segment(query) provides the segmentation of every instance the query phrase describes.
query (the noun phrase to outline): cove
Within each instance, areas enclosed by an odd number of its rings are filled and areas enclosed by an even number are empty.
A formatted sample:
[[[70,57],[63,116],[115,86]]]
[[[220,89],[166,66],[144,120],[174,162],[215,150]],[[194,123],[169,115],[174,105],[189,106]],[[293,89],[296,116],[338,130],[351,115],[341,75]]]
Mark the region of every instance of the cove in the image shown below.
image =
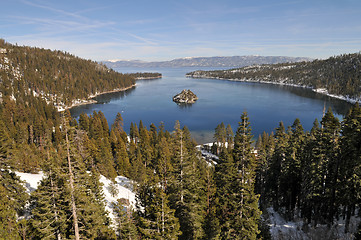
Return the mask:
[[[186,73],[200,69],[188,67],[189,68],[166,68],[146,69],[118,68],[113,70],[124,73],[145,72],[158,72],[163,74],[162,79],[148,80],[138,80],[135,88],[120,92],[106,94],[95,97],[98,103],[80,106],[70,109],[72,116],[77,118],[82,112],[90,114],[94,111],[102,111],[111,126],[117,113],[121,113],[124,120],[124,128],[128,133],[131,122],[137,123],[141,120],[148,129],[152,122],[158,127],[162,121],[167,131],[172,131],[176,120],[180,120],[181,126],[187,125],[193,137],[199,144],[213,141],[214,128],[222,122],[226,125],[230,123],[235,133],[242,112],[247,111],[255,138],[264,131],[271,133],[278,125],[281,120],[286,126],[290,126],[296,118],[299,118],[305,130],[310,130],[315,119],[321,120],[324,108],[331,108],[335,115],[341,120],[345,116],[352,105],[344,101],[326,96],[308,89],[296,87],[259,83],[238,82],[232,81],[209,79],[194,79],[185,77]],[[198,96],[198,100],[192,105],[178,105],[172,101],[172,97],[184,89],[189,89]],[[214,70],[210,68],[201,70]]]

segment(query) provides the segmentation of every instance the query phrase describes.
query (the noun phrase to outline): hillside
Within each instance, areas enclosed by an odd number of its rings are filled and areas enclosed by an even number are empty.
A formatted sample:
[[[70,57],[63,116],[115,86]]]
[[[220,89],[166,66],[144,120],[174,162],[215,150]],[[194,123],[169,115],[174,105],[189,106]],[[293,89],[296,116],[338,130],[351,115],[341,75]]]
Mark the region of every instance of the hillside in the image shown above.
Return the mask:
[[[68,53],[60,51],[53,51],[44,49],[13,45],[1,40],[0,43],[0,97],[10,97],[13,99],[23,99],[27,95],[40,96],[48,102],[54,103],[59,109],[78,104],[91,97],[104,92],[125,89],[134,86],[135,80],[133,76],[119,73],[101,64],[88,60],[82,59]]]
[[[169,61],[149,62],[136,60],[130,61],[125,60],[113,61],[102,61],[105,65],[112,68],[125,67],[143,67],[141,68],[150,67],[210,67],[239,67],[248,66],[256,64],[273,64],[277,63],[292,62],[308,61],[312,60],[308,58],[296,57],[274,56],[228,56],[230,57],[222,56],[218,56],[216,57],[194,57],[174,59]]]
[[[332,95],[336,95],[351,100],[361,100],[361,54],[358,53],[337,56],[324,60],[315,60],[311,62],[288,63],[284,63],[268,65],[257,65],[246,67],[227,70],[211,71],[196,71],[186,75],[194,78],[212,78],[227,79],[241,81],[264,82],[282,84],[303,86],[312,88],[316,91]]]

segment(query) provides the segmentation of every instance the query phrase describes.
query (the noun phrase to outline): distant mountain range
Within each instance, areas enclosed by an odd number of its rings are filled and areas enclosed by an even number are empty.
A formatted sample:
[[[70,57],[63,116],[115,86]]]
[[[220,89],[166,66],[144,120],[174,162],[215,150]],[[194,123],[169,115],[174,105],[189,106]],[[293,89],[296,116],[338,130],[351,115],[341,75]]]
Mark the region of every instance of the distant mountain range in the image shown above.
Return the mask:
[[[137,67],[141,68],[152,67],[156,68],[161,67],[218,67],[222,68],[227,67],[227,68],[234,67],[241,67],[253,65],[258,64],[270,64],[290,62],[294,62],[311,61],[311,58],[301,57],[272,56],[231,56],[227,57],[223,56],[211,57],[198,57],[180,58],[168,61],[148,62],[144,61],[136,60],[103,61],[102,63],[111,68],[128,67]]]

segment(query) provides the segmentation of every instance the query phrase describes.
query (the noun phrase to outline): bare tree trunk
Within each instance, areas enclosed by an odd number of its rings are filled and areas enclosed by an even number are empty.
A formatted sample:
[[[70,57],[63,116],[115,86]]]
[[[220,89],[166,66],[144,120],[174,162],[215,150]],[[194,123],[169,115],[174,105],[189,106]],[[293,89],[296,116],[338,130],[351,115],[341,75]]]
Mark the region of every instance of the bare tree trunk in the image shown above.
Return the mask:
[[[165,221],[164,206],[164,196],[162,193],[162,234],[164,234],[165,228]]]
[[[70,154],[70,147],[67,130],[67,127],[65,126],[66,141],[67,147],[67,154],[69,173],[69,180],[71,196],[71,202],[73,221],[75,235],[75,239],[77,240],[80,240],[78,222],[76,208],[74,193],[74,178],[72,170]]]
[[[50,169],[50,179],[52,195],[53,205],[55,221],[57,222],[58,220],[58,213],[56,209],[55,194],[55,189],[52,177],[52,172]],[[56,230],[56,235],[58,240],[61,240],[61,236],[58,226]]]
[[[242,187],[241,192],[241,196],[240,207],[241,205],[240,212],[240,216],[241,220],[243,217],[243,213],[244,197],[244,190],[245,180],[244,182],[245,174],[245,134],[246,136],[245,127],[245,123],[243,122],[243,136],[244,134],[242,141],[242,155],[240,161],[241,159],[241,181]],[[245,120],[241,120],[243,121]]]
[[[180,178],[181,192],[181,199],[180,199],[183,204],[184,193],[183,192],[183,135],[182,137],[183,133],[181,129],[180,131],[181,138],[180,141],[181,146],[180,151],[180,176],[181,180]]]

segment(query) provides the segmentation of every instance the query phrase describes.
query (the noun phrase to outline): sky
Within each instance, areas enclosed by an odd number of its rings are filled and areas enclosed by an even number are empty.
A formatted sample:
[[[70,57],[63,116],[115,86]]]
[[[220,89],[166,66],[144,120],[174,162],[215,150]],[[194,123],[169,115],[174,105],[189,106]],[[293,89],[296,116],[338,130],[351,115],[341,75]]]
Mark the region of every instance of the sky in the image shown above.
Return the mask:
[[[359,52],[361,48],[361,0],[217,0],[50,0],[0,0],[0,37],[9,43],[65,51],[80,57],[97,61],[118,59],[125,60],[161,61],[187,57],[235,56],[252,55],[306,57],[322,59],[341,54]]]

